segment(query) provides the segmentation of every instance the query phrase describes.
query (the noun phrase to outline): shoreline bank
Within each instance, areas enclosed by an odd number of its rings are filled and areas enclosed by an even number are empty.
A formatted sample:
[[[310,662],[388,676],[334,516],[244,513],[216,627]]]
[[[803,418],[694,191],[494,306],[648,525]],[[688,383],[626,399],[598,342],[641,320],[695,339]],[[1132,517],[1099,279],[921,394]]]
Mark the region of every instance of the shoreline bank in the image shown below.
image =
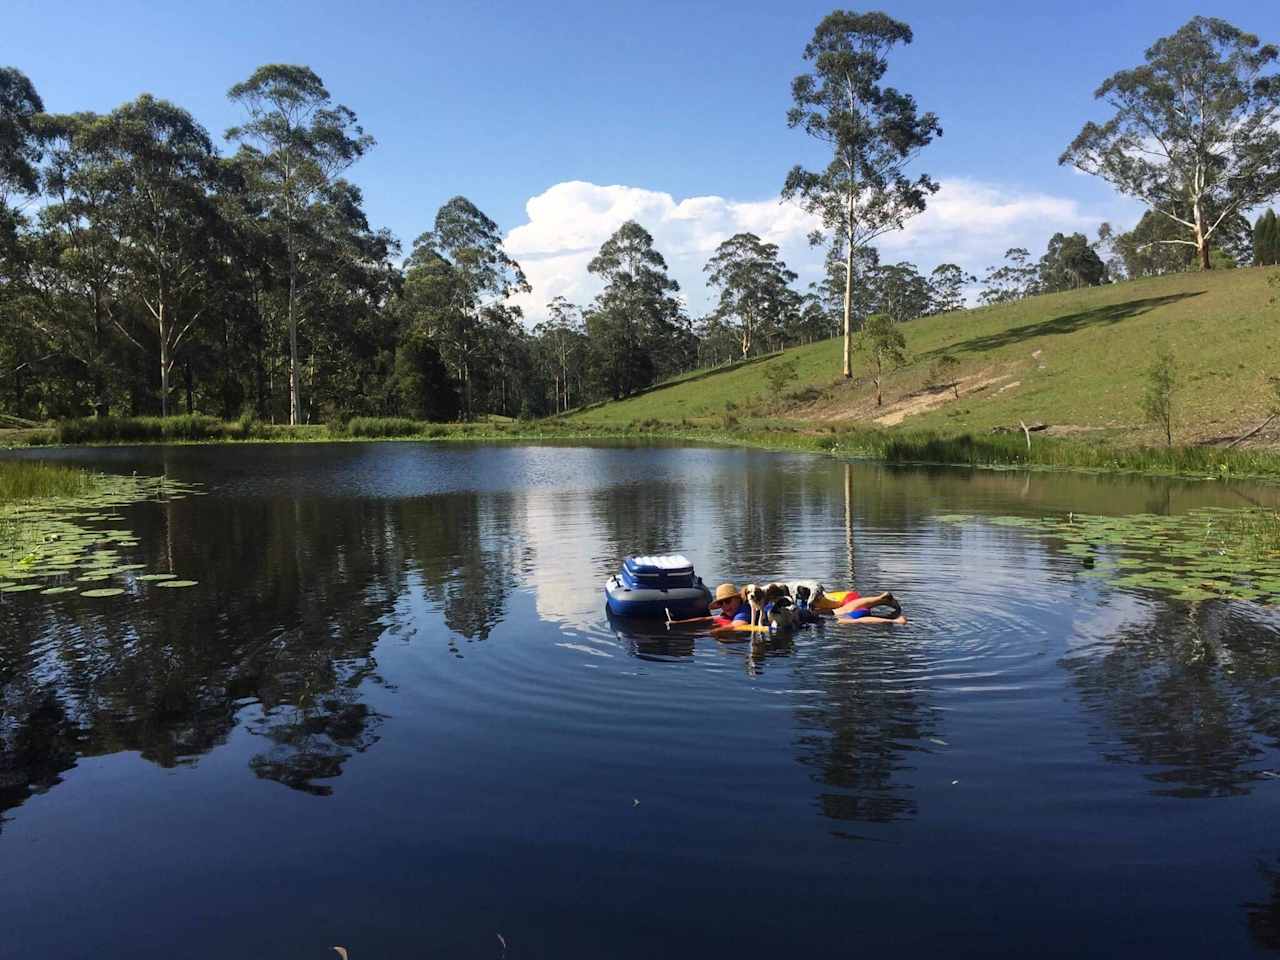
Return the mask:
[[[395,419],[356,418],[344,424],[292,426],[199,417],[174,417],[72,421],[46,428],[0,431],[0,442],[6,450],[164,444],[367,442],[384,441],[511,443],[525,442],[602,441],[705,443],[720,446],[824,454],[840,458],[919,466],[951,466],[1003,470],[1062,470],[1103,474],[1132,474],[1202,480],[1233,479],[1280,482],[1280,452],[1267,449],[1227,449],[1203,446],[1144,447],[1047,437],[1032,438],[1029,448],[1023,435],[961,433],[950,435],[927,431],[820,428],[776,423],[704,425],[651,420],[619,426],[556,420],[442,424]]]

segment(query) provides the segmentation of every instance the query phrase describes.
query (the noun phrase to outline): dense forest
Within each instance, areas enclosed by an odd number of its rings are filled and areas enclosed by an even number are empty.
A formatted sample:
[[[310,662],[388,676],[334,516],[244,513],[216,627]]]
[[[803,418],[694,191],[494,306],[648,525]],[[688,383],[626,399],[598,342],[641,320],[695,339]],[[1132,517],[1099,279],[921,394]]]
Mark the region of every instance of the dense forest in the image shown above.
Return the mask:
[[[1105,83],[1130,85],[1117,117],[1102,128],[1089,123],[1061,160],[1103,177],[1151,208],[1127,233],[1103,223],[1096,238],[1054,233],[1040,258],[1017,246],[980,278],[949,262],[925,272],[911,262],[883,263],[873,240],[921,211],[937,185],[926,175],[907,177],[904,166],[942,130],[934,114],[919,114],[910,96],[879,86],[888,47],[911,41],[910,28],[883,15],[836,12],[823,20],[804,54],[814,71],[796,78],[788,123],[833,146],[832,164],[824,171],[792,170],[782,192],[823,222],[811,239],[827,248],[825,276],[802,289],[774,245],[749,232],[731,236],[712,252],[704,268],[713,308],[694,318],[645,226],[626,222],[599,248],[588,268],[603,288],[589,305],[555,298],[535,325],[510,300],[530,290],[521,266],[504,249],[503,230],[467,197],[452,197],[409,246],[369,221],[351,170],[376,142],[308,66],[265,65],[227,91],[243,121],[225,132],[224,147],[183,107],[147,94],[104,114],[46,112],[37,89],[18,68],[0,68],[0,414],[12,420],[192,412],[292,423],[327,422],[361,414],[451,421],[485,415],[542,416],[634,392],[670,376],[844,333],[846,340],[874,315],[889,323],[1042,293],[1178,271],[1280,262],[1280,228],[1269,210],[1252,227],[1243,213],[1280,189],[1269,124],[1280,115],[1280,78],[1258,75],[1277,53],[1220,21],[1197,19],[1147,52],[1150,67],[1134,81],[1123,72]],[[1175,133],[1194,145],[1149,169],[1135,167],[1125,123],[1150,125],[1178,84],[1207,66],[1223,79],[1217,124],[1236,140],[1235,174],[1217,183],[1179,179],[1178,163],[1214,146],[1190,129]],[[1154,90],[1142,104],[1136,82]]]

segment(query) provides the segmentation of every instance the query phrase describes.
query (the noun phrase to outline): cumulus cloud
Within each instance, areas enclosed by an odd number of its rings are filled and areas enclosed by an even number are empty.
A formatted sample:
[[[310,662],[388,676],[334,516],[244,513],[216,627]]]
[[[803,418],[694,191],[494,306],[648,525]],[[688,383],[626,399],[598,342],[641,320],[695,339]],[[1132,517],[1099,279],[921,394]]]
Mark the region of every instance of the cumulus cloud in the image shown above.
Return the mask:
[[[600,282],[588,273],[587,264],[605,240],[626,220],[636,220],[650,232],[695,316],[708,310],[713,300],[701,269],[718,244],[736,233],[750,231],[779,246],[784,260],[798,275],[801,289],[822,274],[823,250],[810,247],[806,237],[819,224],[796,205],[776,199],[742,201],[707,195],[678,200],[669,193],[639,187],[567,181],[555,185],[526,202],[527,222],[512,229],[506,237],[507,251],[523,265],[533,292],[517,299],[531,322],[544,316],[546,303],[558,295],[585,306],[600,289]],[[954,262],[976,274],[999,260],[1008,247],[1024,246],[1038,254],[1054,231],[1092,233],[1105,217],[1071,198],[1018,190],[970,179],[945,180],[924,214],[910,221],[904,230],[884,236],[878,242],[883,261],[911,260],[926,271],[943,262]]]

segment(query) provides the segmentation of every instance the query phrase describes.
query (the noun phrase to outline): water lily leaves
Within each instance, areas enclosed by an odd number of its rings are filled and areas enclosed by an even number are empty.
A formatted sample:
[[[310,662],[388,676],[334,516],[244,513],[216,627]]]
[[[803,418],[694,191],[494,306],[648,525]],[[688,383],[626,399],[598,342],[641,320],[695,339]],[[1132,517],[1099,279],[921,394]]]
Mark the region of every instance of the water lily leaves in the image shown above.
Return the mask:
[[[186,588],[198,585],[198,581],[193,580],[173,579],[156,582],[155,586],[165,588]]]
[[[176,574],[162,573],[160,574],[148,574],[138,575],[135,579],[145,582],[165,581],[176,579]]]
[[[43,589],[43,585],[38,583],[18,583],[0,587],[0,593],[14,593],[25,592]]]
[[[1274,512],[1260,509],[1214,507],[1171,516],[1146,513],[1116,518],[1076,514],[1036,519],[1021,517],[994,517],[986,520],[990,525],[1023,529],[1048,535],[1061,542],[1061,553],[1080,560],[1083,567],[1075,576],[1104,578],[1120,588],[1158,590],[1190,603],[1217,597],[1280,602],[1280,518]],[[962,522],[959,515],[948,515],[952,522]]]
[[[79,588],[71,586],[54,586],[45,588],[40,593],[44,596],[78,592]]]
[[[196,485],[175,482],[161,477],[96,475],[91,490],[83,496],[50,498],[0,506],[0,584],[24,587],[20,592],[39,589],[44,594],[72,593],[76,588],[53,588],[35,581],[74,576],[77,582],[96,583],[117,575],[145,569],[145,564],[130,562],[119,551],[140,546],[136,533],[124,526],[128,518],[120,509],[129,505],[200,493]]]
[[[81,591],[79,596],[93,598],[103,598],[119,596],[125,593],[125,589],[116,587],[114,588],[99,588]]]
[[[1014,527],[1039,527],[1041,522],[1031,518],[1008,516],[990,518],[989,522],[996,525]]]

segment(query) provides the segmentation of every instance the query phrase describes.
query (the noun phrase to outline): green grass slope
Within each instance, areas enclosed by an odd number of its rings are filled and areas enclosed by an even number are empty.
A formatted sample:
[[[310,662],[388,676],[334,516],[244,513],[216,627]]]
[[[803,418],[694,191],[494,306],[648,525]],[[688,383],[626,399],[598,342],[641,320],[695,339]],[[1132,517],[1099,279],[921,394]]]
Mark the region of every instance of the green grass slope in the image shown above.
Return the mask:
[[[1169,276],[1037,297],[1015,303],[972,309],[913,321],[903,326],[910,356],[907,365],[885,376],[883,407],[876,407],[865,356],[855,355],[855,380],[841,380],[839,339],[788,350],[784,354],[649,391],[643,395],[585,410],[573,417],[584,422],[619,424],[649,420],[697,424],[722,422],[726,416],[859,426],[898,426],[958,433],[1026,423],[1047,422],[1057,433],[1120,434],[1139,443],[1155,441],[1155,432],[1144,424],[1140,406],[1146,369],[1165,345],[1177,358],[1181,383],[1176,406],[1177,438],[1184,441],[1231,435],[1264,420],[1275,397],[1267,378],[1280,376],[1280,280],[1274,267]],[[929,367],[944,352],[960,361],[948,379],[957,381],[958,393],[927,385]],[[795,376],[781,397],[770,391],[764,369],[795,359]]]

